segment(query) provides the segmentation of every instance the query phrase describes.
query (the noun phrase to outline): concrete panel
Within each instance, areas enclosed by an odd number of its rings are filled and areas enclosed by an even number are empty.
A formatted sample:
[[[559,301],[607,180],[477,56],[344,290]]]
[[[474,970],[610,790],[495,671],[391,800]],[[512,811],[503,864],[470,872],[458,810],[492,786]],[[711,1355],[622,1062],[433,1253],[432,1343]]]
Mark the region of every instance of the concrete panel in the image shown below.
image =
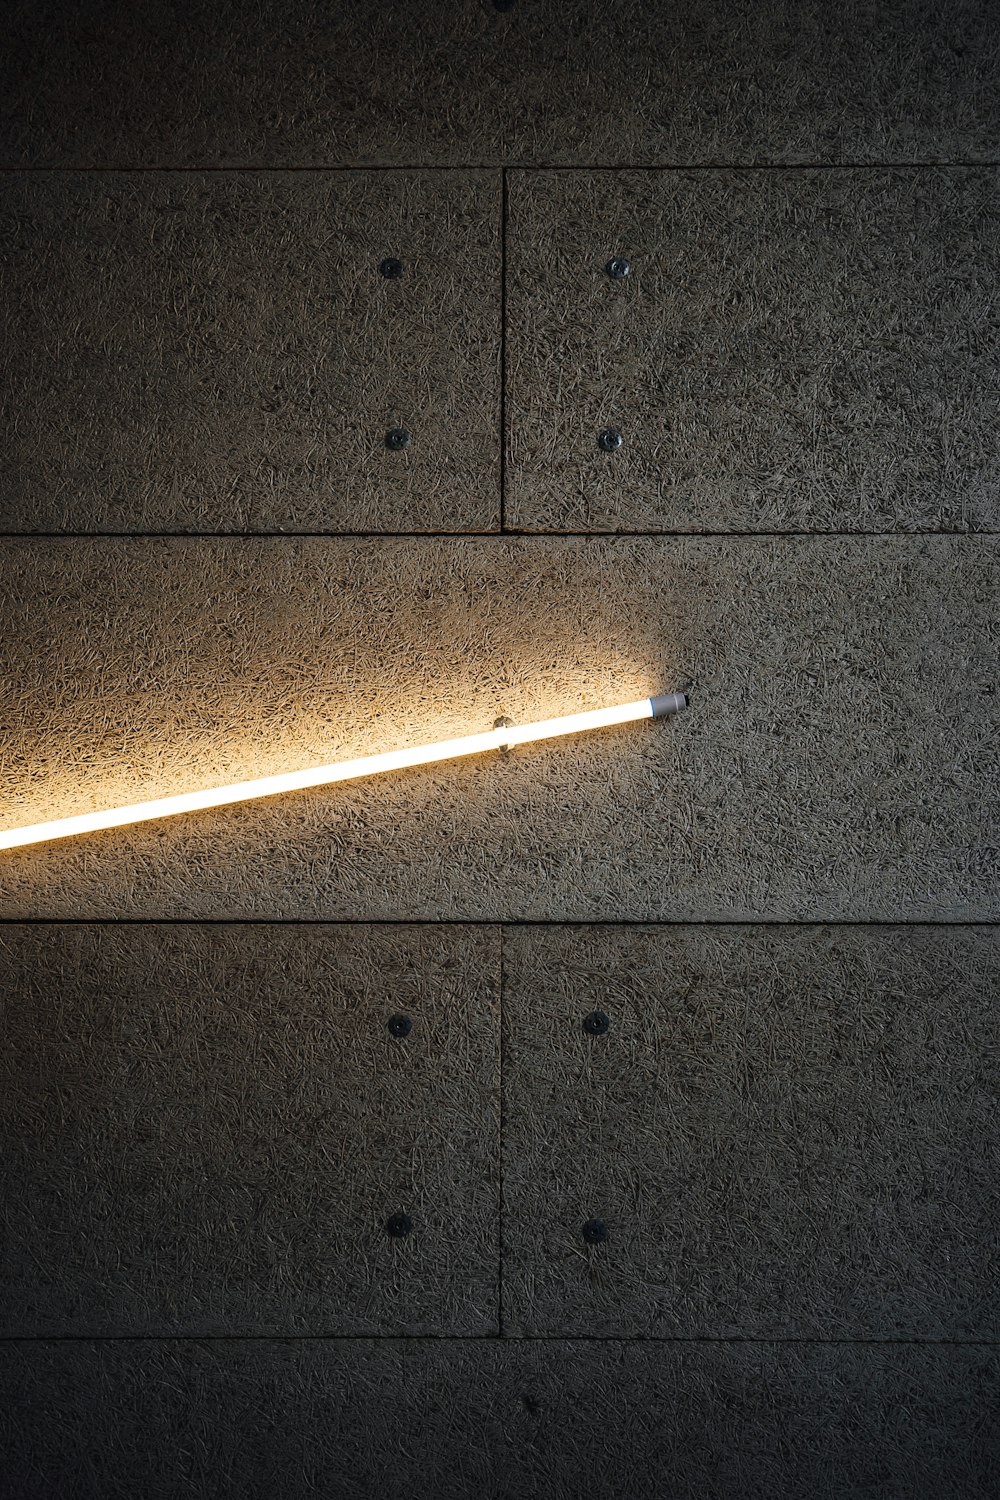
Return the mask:
[[[20,1345],[3,1349],[0,1370],[1,1495],[4,1500],[76,1500],[141,1495],[152,1500],[223,1493],[251,1497],[315,1493],[353,1500],[383,1492],[461,1500],[576,1500],[585,1495],[687,1500],[837,1500],[861,1495],[887,1500],[992,1500],[996,1494],[997,1350],[938,1346],[688,1345],[361,1340],[351,1341]]]
[[[1000,523],[1000,354],[1000,175],[995,170],[862,170],[858,171],[513,173],[510,186],[507,524],[529,530],[858,531],[996,529]],[[598,434],[618,429],[624,440],[615,452],[600,451]],[[606,269],[614,257],[627,259],[630,273],[615,279]]]
[[[287,531],[481,530],[498,524],[500,189],[496,173],[307,173],[60,173],[0,178],[4,204],[0,262],[11,301],[0,379],[5,392],[0,467],[0,529],[18,531]],[[398,427],[411,433],[408,447],[390,451],[385,435]],[[387,277],[379,270],[387,259],[399,260],[402,274]]]
[[[497,938],[486,929],[329,928],[280,925],[5,927],[0,946],[0,1099],[3,1242],[0,1304],[3,1334],[113,1335],[287,1333],[490,1333],[497,1319]],[[386,1224],[396,1213],[410,1217],[410,1234],[391,1237]],[[401,1013],[413,1023],[406,1037],[391,1035],[386,1022]]]
[[[388,7],[376,0],[324,6],[308,0],[260,0],[253,6],[191,0],[177,10],[149,0],[39,0],[15,8],[7,29],[0,92],[5,101],[0,161],[17,165],[435,165],[510,162],[573,164],[994,159],[997,139],[996,59],[1000,19],[991,0],[941,6],[929,0],[858,0],[842,6],[801,5],[792,0],[746,5],[734,0],[632,0],[568,7],[559,1],[423,0],[421,5]]]
[[[690,687],[687,714],[518,750],[5,853],[0,868],[0,916],[639,919],[990,919],[998,915],[996,541],[964,538],[757,539],[560,540],[9,540],[0,547],[0,670],[13,711],[0,722],[0,828],[486,729],[503,713],[518,722]]]
[[[504,1325],[515,1333],[701,1337],[992,1338],[1000,1337],[1000,1128],[995,1001],[1000,988],[1000,939],[991,928],[598,927],[514,928],[505,933]],[[604,1241],[582,1232],[597,1220],[607,1232]],[[594,1014],[611,1024],[594,1034]]]

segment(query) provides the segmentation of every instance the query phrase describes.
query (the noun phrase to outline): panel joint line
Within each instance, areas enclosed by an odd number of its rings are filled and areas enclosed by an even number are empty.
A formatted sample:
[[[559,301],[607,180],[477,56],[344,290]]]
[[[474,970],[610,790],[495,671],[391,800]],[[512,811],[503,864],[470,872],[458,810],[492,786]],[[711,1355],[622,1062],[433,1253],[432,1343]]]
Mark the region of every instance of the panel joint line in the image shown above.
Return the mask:
[[[506,405],[507,370],[507,243],[509,216],[508,185],[507,171],[505,167],[501,171],[501,225],[500,248],[500,378],[499,406],[500,447],[499,460],[499,529],[501,533],[506,532],[506,476],[507,436]]]

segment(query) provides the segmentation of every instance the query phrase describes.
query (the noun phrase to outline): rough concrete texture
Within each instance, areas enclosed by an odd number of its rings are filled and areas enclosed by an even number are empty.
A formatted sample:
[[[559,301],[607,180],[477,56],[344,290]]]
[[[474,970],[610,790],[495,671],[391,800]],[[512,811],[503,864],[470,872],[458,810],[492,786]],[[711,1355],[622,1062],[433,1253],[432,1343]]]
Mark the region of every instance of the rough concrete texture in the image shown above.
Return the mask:
[[[800,538],[352,540],[6,540],[0,549],[1,671],[16,710],[0,727],[2,828],[488,728],[503,713],[516,722],[639,698],[655,690],[691,689],[687,714],[522,748],[511,756],[470,759],[3,854],[0,914],[7,917],[217,917],[637,919],[993,919],[997,914],[996,541],[989,538]]]
[[[453,164],[512,162],[571,164],[979,160],[995,158],[1000,109],[995,85],[1000,16],[991,0],[942,5],[933,0],[853,0],[838,6],[782,0],[747,5],[735,0],[596,0],[568,5],[558,0],[518,0],[501,11],[489,0],[430,0],[408,7],[306,0],[188,0],[180,7],[153,0],[39,0],[15,6],[7,28],[0,91],[5,101],[0,157],[3,164],[119,166]]]
[[[443,1500],[997,1500],[1000,1490],[995,928],[1000,899],[997,378],[1000,7],[995,0],[351,0],[14,0],[0,45],[0,266],[8,296],[0,364],[0,827],[677,688],[692,708],[677,718],[0,856],[0,1500],[407,1496]],[[552,536],[557,531],[703,533],[660,538]],[[609,1224],[604,1244],[578,1238],[585,1215]],[[620,452],[596,452],[599,429],[624,431]],[[411,1214],[411,1236],[386,1238],[392,1212]],[[606,1036],[580,1030],[595,1007],[611,1017]],[[603,271],[614,253],[633,262],[620,284]]]
[[[694,1337],[995,1338],[1000,1334],[1000,1123],[995,998],[1000,989],[1000,940],[992,927],[619,927],[507,928],[504,937],[504,1318],[511,1333]],[[606,1242],[586,1244],[581,1226],[597,1217],[607,1226]],[[610,1020],[606,1034],[591,1035],[582,1023],[597,1010]]]
[[[5,1336],[320,1333],[490,1334],[497,1328],[498,937],[484,929],[283,926],[7,926],[0,933],[0,1161],[3,1256],[0,1266],[0,1318]],[[386,1220],[399,1212],[412,1218],[409,1237],[390,1238]],[[397,1040],[385,1023],[398,1012],[413,1020],[410,1035]]]
[[[996,529],[1000,520],[1000,452],[995,438],[1000,402],[1000,174],[995,170],[862,171],[511,173],[508,263],[507,523],[528,530],[857,531]],[[611,426],[625,437],[617,453],[600,452],[596,436]],[[615,281],[605,270],[612,257],[628,258],[631,274]]]
[[[222,1493],[251,1497],[318,1495],[357,1500],[385,1492],[446,1500],[576,1500],[582,1496],[685,1500],[848,1500],[994,1500],[999,1367],[996,1350],[955,1347],[772,1345],[468,1342],[336,1341],[131,1344],[50,1343],[6,1348],[0,1371],[0,1433],[9,1454],[0,1478],[1,1500],[108,1500],[139,1495],[155,1500]]]
[[[0,531],[296,531],[481,530],[498,525],[500,187],[497,173],[100,173],[10,174],[0,181],[0,259],[11,308],[0,363],[4,400],[0,412]],[[389,451],[385,434],[396,427],[411,432],[405,451]],[[388,280],[378,270],[386,257],[402,261],[402,276]]]

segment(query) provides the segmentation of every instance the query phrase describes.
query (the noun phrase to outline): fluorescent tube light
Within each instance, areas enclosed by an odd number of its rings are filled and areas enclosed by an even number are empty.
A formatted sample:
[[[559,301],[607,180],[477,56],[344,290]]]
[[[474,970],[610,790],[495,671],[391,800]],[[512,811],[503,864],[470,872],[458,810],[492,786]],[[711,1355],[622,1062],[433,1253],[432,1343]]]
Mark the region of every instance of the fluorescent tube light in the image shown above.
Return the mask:
[[[636,720],[661,717],[685,708],[687,700],[684,694],[670,694],[606,708],[558,717],[523,725],[500,727],[481,733],[407,749],[399,750],[147,801],[107,810],[62,818],[0,833],[0,851],[65,837],[278,794],[489,751]]]

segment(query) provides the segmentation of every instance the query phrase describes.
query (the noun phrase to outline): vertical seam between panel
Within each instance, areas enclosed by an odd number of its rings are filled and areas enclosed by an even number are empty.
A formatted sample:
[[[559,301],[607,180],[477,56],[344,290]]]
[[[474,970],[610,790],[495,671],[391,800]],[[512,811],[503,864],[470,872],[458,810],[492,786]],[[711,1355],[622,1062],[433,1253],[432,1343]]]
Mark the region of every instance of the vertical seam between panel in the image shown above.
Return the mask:
[[[498,1145],[497,1171],[498,1175],[497,1222],[498,1273],[497,1282],[497,1337],[505,1337],[504,1319],[504,1177],[505,1123],[504,1068],[505,1034],[505,981],[504,958],[504,926],[498,923],[498,973],[499,981],[498,1004],[498,1089],[497,1099]]]
[[[506,409],[507,365],[507,241],[509,213],[507,168],[501,168],[500,239],[500,331],[499,452],[499,531],[503,534],[506,530],[506,468],[507,432]]]

